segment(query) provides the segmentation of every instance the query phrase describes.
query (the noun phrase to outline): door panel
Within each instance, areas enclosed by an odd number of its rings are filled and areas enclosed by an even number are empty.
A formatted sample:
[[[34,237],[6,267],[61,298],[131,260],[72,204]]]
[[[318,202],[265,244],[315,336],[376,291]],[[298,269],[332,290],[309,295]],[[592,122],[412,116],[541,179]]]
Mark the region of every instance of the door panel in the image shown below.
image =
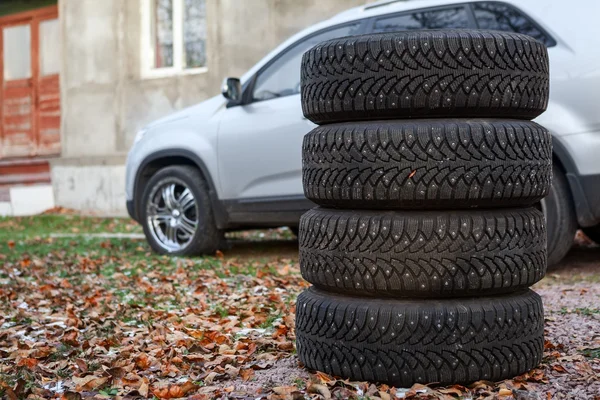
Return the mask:
[[[60,155],[60,82],[59,77],[61,61],[59,21],[57,15],[57,9],[55,6],[0,18],[0,101],[0,158],[27,157],[42,155]]]
[[[31,24],[22,24],[3,28],[3,54],[2,117],[2,143],[0,156],[27,156],[32,154],[35,149],[33,119],[34,115],[34,99],[31,45],[32,41]]]
[[[60,103],[60,86],[59,82],[60,60],[60,43],[58,19],[53,19],[42,21],[39,26],[40,36],[39,44],[40,48],[39,55],[39,60],[38,101],[38,114],[37,112],[39,134],[38,135],[38,154],[43,155],[56,154],[60,153],[60,121],[61,116]]]
[[[301,149],[303,136],[316,126],[303,117],[300,105],[300,94],[254,103],[248,105],[229,108],[224,112],[220,127],[219,144],[219,166],[221,186],[225,199],[237,199],[263,197],[303,196],[301,177]]]

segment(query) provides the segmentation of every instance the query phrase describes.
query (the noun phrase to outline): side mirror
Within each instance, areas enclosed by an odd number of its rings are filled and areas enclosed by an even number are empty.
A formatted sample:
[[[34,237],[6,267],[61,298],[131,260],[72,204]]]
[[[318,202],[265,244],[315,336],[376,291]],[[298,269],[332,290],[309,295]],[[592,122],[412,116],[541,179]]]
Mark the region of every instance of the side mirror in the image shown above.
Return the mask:
[[[222,88],[222,95],[227,99],[232,101],[237,102],[241,101],[242,97],[242,92],[240,79],[236,78],[229,77],[224,80]]]

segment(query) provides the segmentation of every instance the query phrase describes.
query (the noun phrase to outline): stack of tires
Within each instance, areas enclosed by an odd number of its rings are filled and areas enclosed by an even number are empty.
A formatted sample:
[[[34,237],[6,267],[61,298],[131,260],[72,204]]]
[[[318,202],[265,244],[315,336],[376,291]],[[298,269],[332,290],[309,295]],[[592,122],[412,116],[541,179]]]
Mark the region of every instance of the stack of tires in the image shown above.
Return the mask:
[[[300,221],[300,264],[303,277],[314,285],[297,299],[296,335],[299,358],[307,367],[354,380],[369,380],[405,387],[417,383],[463,383],[481,380],[500,380],[526,372],[540,362],[543,350],[543,310],[540,296],[527,288],[544,277],[547,262],[545,220],[535,205],[548,193],[552,177],[551,137],[546,129],[530,121],[545,110],[548,98],[548,57],[544,45],[525,35],[479,31],[414,31],[343,38],[321,43],[304,55],[302,66],[302,101],[305,117],[320,125],[305,137],[303,147],[303,180],[305,195],[319,206],[305,214]]]

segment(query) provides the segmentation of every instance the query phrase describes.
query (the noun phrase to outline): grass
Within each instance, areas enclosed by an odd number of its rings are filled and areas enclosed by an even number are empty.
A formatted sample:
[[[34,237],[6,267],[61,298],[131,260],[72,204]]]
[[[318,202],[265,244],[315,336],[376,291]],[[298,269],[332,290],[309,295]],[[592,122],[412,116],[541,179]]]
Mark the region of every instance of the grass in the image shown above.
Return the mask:
[[[564,307],[562,307],[559,314],[564,315],[570,313],[574,313],[587,316],[591,316],[595,315],[600,314],[600,309],[583,307],[584,308],[577,308],[571,309]]]
[[[47,236],[53,233],[71,234],[116,233],[142,233],[141,226],[130,219],[124,218],[108,218],[90,217],[71,215],[40,215],[31,217],[0,217],[0,242],[5,241]]]
[[[589,349],[585,349],[581,350],[581,352],[585,357],[589,358],[600,359],[600,348],[587,348]]]

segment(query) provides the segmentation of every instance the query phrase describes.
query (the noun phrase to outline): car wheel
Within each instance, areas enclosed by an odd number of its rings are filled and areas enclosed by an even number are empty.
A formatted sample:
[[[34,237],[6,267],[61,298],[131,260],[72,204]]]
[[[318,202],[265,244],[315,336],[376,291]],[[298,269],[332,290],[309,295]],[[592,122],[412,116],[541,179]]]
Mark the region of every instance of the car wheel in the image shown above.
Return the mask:
[[[431,298],[482,295],[513,292],[527,288],[543,278],[546,271],[546,239],[542,213],[534,208],[507,208],[494,210],[426,211],[352,211],[315,208],[302,216],[299,241],[301,273],[306,280],[324,290],[355,295],[402,297],[426,297]]]
[[[149,181],[143,193],[141,202],[142,220],[145,235],[153,250],[161,254],[167,254],[185,256],[212,254],[217,250],[222,235],[216,227],[206,184],[196,169],[190,166],[171,166],[160,170]]]
[[[576,217],[567,180],[565,176],[557,166],[553,166],[553,182],[549,193],[547,197],[541,201],[541,208],[546,218],[548,255],[548,266],[552,266],[560,262],[568,252],[572,246],[577,229],[577,224]]]
[[[583,231],[591,240],[600,245],[600,225],[596,225],[596,226],[581,229],[583,230]]]
[[[318,124],[340,122],[406,118],[448,117],[533,119],[546,109],[549,95],[548,56],[545,45],[527,36],[506,32],[449,31],[413,31],[366,35],[329,40],[314,47],[304,54],[302,64],[302,106],[305,117]]]
[[[298,296],[296,306],[296,332],[298,357],[305,366],[336,376],[349,377],[353,380],[379,382],[399,387],[410,387],[415,383],[461,384],[480,380],[497,381],[522,374],[539,364],[543,354],[544,317],[541,297],[530,290],[499,296],[443,300],[387,300],[329,294],[311,287]]]

